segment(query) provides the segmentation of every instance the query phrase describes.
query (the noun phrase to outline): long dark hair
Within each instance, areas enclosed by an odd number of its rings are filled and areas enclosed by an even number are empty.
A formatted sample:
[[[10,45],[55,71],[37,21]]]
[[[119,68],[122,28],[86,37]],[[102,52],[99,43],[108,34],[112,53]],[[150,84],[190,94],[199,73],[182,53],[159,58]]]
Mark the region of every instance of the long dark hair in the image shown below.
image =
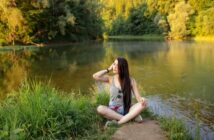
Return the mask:
[[[131,83],[129,75],[129,72],[128,63],[126,59],[122,57],[119,57],[117,58],[118,62],[118,68],[119,80],[122,90],[123,95],[124,109],[124,115],[128,113],[131,105]]]

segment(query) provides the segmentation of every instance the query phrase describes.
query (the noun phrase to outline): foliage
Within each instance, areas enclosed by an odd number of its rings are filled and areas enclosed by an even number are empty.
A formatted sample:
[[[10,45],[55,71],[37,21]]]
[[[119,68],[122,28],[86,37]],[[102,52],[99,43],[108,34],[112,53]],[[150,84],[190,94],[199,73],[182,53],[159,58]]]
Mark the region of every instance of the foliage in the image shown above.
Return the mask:
[[[127,34],[128,30],[127,28],[127,24],[125,20],[122,16],[118,16],[117,19],[112,22],[112,28],[109,33],[111,35],[122,35]]]
[[[0,2],[0,12],[2,13],[0,17],[0,34],[1,44],[6,44],[3,42],[13,43],[17,42],[26,43],[41,42],[45,42],[53,40],[66,40],[77,41],[91,39],[96,39],[101,37],[102,33],[102,21],[99,15],[98,3],[94,1],[86,0],[37,0],[33,1],[25,0],[4,0]]]
[[[102,37],[103,31],[111,35],[127,35],[162,34],[172,39],[183,39],[189,36],[206,36],[213,35],[213,16],[214,1],[212,0],[164,0],[97,0],[93,1],[89,0],[36,0],[32,1],[28,0],[0,0],[0,45],[6,45],[18,43],[27,44],[31,44],[55,41],[71,41],[75,42],[78,41],[99,39]]]
[[[16,6],[15,0],[1,0],[0,5],[0,11],[1,15],[0,16],[0,38],[2,43],[0,44],[4,44],[6,42],[10,42],[14,44],[15,41],[20,41],[25,43],[29,43],[29,36],[25,33],[28,32],[28,27],[26,26],[26,22],[23,16],[21,11]]]
[[[214,15],[213,17],[214,13],[214,7],[210,8],[206,10],[200,11],[197,17],[196,18],[196,28],[195,30],[196,34],[204,36],[207,35],[214,35]]]
[[[18,92],[14,92],[7,97],[0,105],[0,138],[3,139],[72,139],[78,137],[86,137],[90,135],[94,135],[100,131],[100,125],[102,121],[101,117],[96,113],[96,109],[97,103],[102,103],[101,98],[100,98],[94,103],[89,100],[88,97],[80,97],[75,99],[71,96],[66,95],[66,98],[59,94],[64,94],[51,87],[48,85],[44,86],[44,84],[37,82],[25,82],[19,90]]]
[[[105,24],[105,30],[108,34],[113,35],[133,35],[156,34],[162,34],[167,36],[171,39],[184,39],[190,36],[202,36],[213,35],[213,19],[212,17],[214,5],[214,1],[210,0],[186,0],[188,1],[180,0],[154,0],[136,0],[138,1],[129,0],[123,1],[125,0],[99,0],[103,5],[101,14]]]
[[[197,11],[202,11],[210,8],[214,6],[214,1],[212,0],[188,0],[188,3]]]
[[[87,0],[45,0],[30,2],[22,1],[20,0],[19,5],[24,13],[25,11],[25,16],[29,23],[33,23],[31,25],[32,33],[36,41],[40,41],[55,40],[59,39],[76,41],[80,40],[89,39],[95,39],[102,35],[102,28],[101,30],[102,23],[98,13],[98,6],[95,2]],[[31,6],[33,8],[27,8]]]
[[[158,27],[158,24],[163,25],[162,27],[164,27],[164,25],[163,21],[158,21],[163,17],[160,15],[156,15],[155,12],[149,13],[147,5],[143,4],[141,5],[131,9],[129,15],[126,19],[125,16],[120,15],[112,22],[112,26],[109,32],[110,35],[123,35],[127,34],[132,35],[138,35],[149,34],[154,33],[152,34],[157,34],[161,32],[161,27],[162,26]]]
[[[170,26],[170,30],[169,35],[171,38],[178,39],[182,39],[190,35],[190,33],[187,28],[187,23],[189,19],[189,16],[194,13],[194,12],[189,4],[186,3],[182,1],[178,3],[177,3],[175,7],[174,12],[169,14],[168,19],[169,24]]]
[[[112,23],[114,20],[121,16],[125,18],[126,19],[128,18],[130,11],[130,9],[143,3],[143,1],[141,0],[99,0],[99,3],[101,3],[102,9],[101,14],[102,18],[104,21],[105,27],[107,31],[111,29]]]

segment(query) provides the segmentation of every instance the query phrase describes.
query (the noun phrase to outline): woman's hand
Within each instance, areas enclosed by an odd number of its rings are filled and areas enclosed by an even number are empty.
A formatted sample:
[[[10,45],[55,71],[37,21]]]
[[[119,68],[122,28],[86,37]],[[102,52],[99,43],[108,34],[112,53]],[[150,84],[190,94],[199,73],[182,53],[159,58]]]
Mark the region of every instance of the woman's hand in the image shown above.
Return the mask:
[[[142,106],[147,106],[147,100],[143,97],[141,97],[140,101]]]
[[[113,70],[113,67],[114,63],[112,63],[110,67],[108,69],[109,71]]]

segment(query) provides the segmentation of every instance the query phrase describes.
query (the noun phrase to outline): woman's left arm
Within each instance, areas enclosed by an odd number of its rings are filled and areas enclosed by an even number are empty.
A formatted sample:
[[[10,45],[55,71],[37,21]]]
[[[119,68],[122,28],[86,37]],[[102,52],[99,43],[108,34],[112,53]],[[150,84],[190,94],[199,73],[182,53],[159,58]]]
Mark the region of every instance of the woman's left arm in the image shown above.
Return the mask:
[[[143,106],[147,105],[146,104],[146,100],[143,96],[142,98],[141,96],[138,89],[137,84],[135,80],[135,79],[132,78],[131,81],[132,88],[137,101],[142,103]]]

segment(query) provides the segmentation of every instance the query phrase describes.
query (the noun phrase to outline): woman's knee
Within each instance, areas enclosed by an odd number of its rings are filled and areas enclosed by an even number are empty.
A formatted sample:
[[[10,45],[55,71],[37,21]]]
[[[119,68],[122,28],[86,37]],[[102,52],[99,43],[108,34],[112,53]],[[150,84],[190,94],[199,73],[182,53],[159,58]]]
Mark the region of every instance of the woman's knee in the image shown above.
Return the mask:
[[[97,108],[97,112],[100,114],[104,114],[105,110],[105,106],[103,105],[99,105]]]

